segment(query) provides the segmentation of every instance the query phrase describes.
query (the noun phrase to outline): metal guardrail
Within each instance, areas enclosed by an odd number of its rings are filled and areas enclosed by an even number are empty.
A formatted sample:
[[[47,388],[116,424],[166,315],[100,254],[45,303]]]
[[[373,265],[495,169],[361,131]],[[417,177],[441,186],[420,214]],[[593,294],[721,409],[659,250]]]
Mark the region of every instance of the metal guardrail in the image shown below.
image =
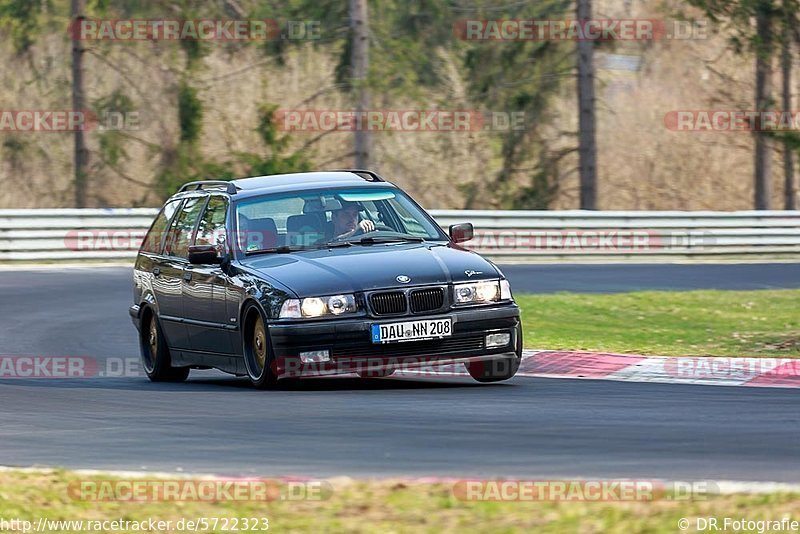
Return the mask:
[[[475,238],[464,246],[496,259],[510,261],[620,259],[692,258],[745,256],[756,258],[760,256],[800,258],[800,211],[685,212],[497,211],[430,210],[442,228],[458,222],[472,222],[475,227]],[[35,262],[89,260],[121,260],[133,258],[157,210],[148,208],[130,209],[60,209],[0,210],[0,261],[22,261]]]

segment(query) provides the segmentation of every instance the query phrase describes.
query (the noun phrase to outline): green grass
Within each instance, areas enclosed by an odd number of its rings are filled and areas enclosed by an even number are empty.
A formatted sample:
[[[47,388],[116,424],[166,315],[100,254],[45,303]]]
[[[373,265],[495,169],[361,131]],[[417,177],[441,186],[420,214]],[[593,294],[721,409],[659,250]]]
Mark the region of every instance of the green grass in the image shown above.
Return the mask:
[[[536,295],[518,295],[516,299],[522,310],[525,347],[552,350],[581,350],[675,356],[703,356],[800,357],[800,290],[639,292],[605,295],[568,294]]]
[[[785,516],[800,518],[800,495],[790,493],[715,495],[699,495],[693,500],[662,499],[650,502],[465,502],[455,497],[450,483],[431,484],[402,481],[333,481],[333,492],[329,499],[320,501],[236,502],[211,503],[181,502],[124,503],[118,502],[93,503],[74,500],[67,495],[68,482],[80,479],[76,473],[62,472],[43,474],[0,472],[0,519],[18,519],[36,522],[41,517],[53,520],[124,520],[139,521],[150,519],[176,522],[182,519],[266,517],[269,521],[269,532],[431,532],[528,532],[559,533],[563,532],[660,533],[679,533],[678,522],[681,518],[718,517],[721,525],[723,517],[778,520]]]

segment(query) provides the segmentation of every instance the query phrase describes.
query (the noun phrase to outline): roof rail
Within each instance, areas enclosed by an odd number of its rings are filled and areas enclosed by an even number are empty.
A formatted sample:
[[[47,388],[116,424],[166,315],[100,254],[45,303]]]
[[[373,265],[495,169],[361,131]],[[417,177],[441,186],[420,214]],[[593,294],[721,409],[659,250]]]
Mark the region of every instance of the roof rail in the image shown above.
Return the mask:
[[[383,182],[385,181],[380,175],[373,171],[364,169],[334,169],[334,172],[350,172],[358,175],[368,181],[377,182]]]
[[[201,190],[205,187],[225,187],[226,192],[232,195],[237,193],[238,189],[232,182],[219,180],[207,180],[203,181],[196,181],[187,183],[181,186],[178,192],[182,192],[192,190]]]

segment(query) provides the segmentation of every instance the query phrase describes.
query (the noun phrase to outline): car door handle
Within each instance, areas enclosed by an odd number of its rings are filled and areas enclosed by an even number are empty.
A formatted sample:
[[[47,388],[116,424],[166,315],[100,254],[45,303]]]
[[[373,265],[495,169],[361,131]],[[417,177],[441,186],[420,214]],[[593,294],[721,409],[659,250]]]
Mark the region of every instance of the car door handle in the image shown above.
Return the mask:
[[[192,273],[190,272],[184,272],[183,275],[183,279],[187,281],[191,281],[192,279]]]
[[[154,267],[152,270],[153,275],[157,277],[160,276],[161,272],[160,268],[158,267]]]

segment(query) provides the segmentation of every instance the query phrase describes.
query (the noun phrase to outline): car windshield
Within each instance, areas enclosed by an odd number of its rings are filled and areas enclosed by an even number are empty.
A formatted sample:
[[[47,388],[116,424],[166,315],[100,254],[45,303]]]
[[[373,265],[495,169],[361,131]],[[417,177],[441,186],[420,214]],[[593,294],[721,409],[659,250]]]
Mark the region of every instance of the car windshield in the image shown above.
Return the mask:
[[[361,188],[300,191],[264,196],[239,202],[236,209],[237,247],[247,255],[272,252],[287,252],[336,246],[368,246],[382,243],[432,241],[448,240],[439,227],[404,193],[395,189],[366,189]]]

